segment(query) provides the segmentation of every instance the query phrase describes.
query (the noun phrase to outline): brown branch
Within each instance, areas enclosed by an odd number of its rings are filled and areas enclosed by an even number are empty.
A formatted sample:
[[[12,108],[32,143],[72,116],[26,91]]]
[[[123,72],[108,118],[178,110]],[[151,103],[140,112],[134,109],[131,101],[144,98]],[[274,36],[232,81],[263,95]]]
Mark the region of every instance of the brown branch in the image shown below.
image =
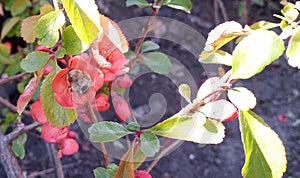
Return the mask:
[[[105,145],[103,142],[98,142],[99,144],[99,146],[102,152],[102,156],[104,160],[105,164],[105,166],[109,165],[110,163],[110,159],[109,159]],[[98,123],[97,118],[92,107],[90,103],[87,103],[86,105],[87,113],[92,122],[93,123],[97,123],[97,121]]]
[[[24,176],[16,158],[13,153],[10,147],[9,141],[7,139],[0,127],[0,160],[6,172],[8,178],[24,178]]]
[[[50,144],[50,147],[51,155],[54,161],[54,167],[57,178],[64,178],[64,174],[62,166],[61,161],[57,156],[57,149],[56,149],[54,144]]]
[[[151,26],[153,21],[156,17],[157,16],[160,9],[160,7],[163,2],[163,0],[159,0],[158,2],[153,4],[152,7],[153,11],[151,15],[143,29],[142,34],[141,32],[140,38],[137,44],[135,49],[135,53],[137,56],[137,57],[129,62],[128,66],[131,68],[132,68],[134,63],[139,60],[140,56],[140,53],[142,45],[143,44]]]
[[[33,123],[29,125],[25,126],[24,123],[22,123],[20,118],[18,118],[17,125],[16,129],[7,135],[6,136],[7,141],[10,143],[16,139],[17,138],[24,133],[25,133],[41,125],[40,123],[36,122]]]
[[[28,175],[27,178],[35,178],[39,176],[41,176],[52,173],[56,170],[54,168],[50,168],[48,169],[37,172],[34,172]],[[72,167],[76,165],[78,163],[69,163],[71,164],[63,165],[62,166],[63,170],[64,169]]]
[[[13,80],[15,80],[21,78],[29,73],[25,72],[24,72],[13,76],[1,79],[0,80],[0,85],[3,85]]]
[[[15,112],[17,112],[17,110],[16,106],[11,103],[7,100],[0,96],[0,104],[4,105],[6,107],[12,111]],[[21,113],[27,116],[31,116],[31,115],[30,111],[26,111],[26,110]]]

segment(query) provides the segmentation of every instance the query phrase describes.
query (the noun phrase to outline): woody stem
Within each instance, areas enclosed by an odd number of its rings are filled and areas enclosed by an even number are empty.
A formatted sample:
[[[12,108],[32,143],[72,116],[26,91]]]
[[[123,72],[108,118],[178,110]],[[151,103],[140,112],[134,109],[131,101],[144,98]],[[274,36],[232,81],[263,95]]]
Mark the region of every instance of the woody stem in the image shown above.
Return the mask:
[[[98,143],[100,148],[102,152],[102,156],[104,160],[105,164],[105,166],[109,165],[110,164],[110,160],[108,156],[106,148],[104,143],[100,142]],[[97,121],[98,123],[97,118],[92,107],[90,103],[88,102],[86,105],[87,113],[92,122],[93,123],[97,123]]]

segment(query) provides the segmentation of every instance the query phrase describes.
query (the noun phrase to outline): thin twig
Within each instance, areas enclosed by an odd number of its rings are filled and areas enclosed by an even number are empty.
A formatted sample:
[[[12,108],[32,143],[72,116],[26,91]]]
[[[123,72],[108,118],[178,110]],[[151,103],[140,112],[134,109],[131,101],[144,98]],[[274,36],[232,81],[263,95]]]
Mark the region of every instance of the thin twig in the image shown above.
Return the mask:
[[[28,131],[32,130],[37,127],[41,125],[40,123],[36,122],[33,123],[26,126],[19,120],[21,119],[18,119],[17,125],[16,129],[7,135],[6,136],[7,141],[10,143],[16,139],[17,138],[24,133],[28,132]]]
[[[56,149],[54,144],[50,144],[51,154],[54,161],[54,166],[57,178],[64,178],[64,174],[62,166],[61,161],[57,156],[57,149]]]
[[[9,109],[14,112],[17,112],[17,110],[16,106],[11,103],[7,100],[0,96],[0,104],[4,105],[5,106]],[[30,111],[26,111],[26,110],[21,113],[27,116],[31,116],[31,115]]]
[[[52,173],[56,170],[54,168],[50,168],[48,169],[37,172],[34,172],[28,175],[27,178],[34,178],[40,176],[41,176]],[[69,163],[71,164],[62,165],[62,168],[65,169],[72,167],[78,164],[76,163]]]
[[[165,155],[170,151],[179,145],[182,141],[183,140],[177,140],[175,141],[167,147],[160,152],[160,153],[154,161],[152,162],[151,163],[146,170],[148,172],[150,172],[153,168],[164,155]]]
[[[10,77],[0,79],[0,85],[3,85],[13,80],[15,80],[21,78],[29,73],[26,72],[24,72]]]
[[[110,159],[109,159],[105,145],[103,142],[98,142],[101,150],[102,152],[102,156],[104,160],[105,164],[105,166],[109,165],[110,163]],[[92,107],[90,103],[87,103],[86,105],[87,113],[92,122],[93,123],[97,123],[97,121],[98,123],[97,118]]]
[[[214,0],[214,20],[216,25],[219,24],[219,6],[217,0]]]
[[[225,6],[222,0],[217,0],[218,3],[222,13],[222,15],[224,19],[224,21],[228,21],[228,17]]]
[[[137,56],[136,58],[130,61],[128,66],[131,68],[132,68],[134,63],[139,60],[140,56],[140,52],[142,45],[143,44],[151,26],[153,21],[156,17],[157,16],[160,9],[160,7],[163,2],[163,0],[161,0],[152,5],[153,11],[151,15],[143,29],[142,34],[141,32],[140,38],[137,44],[135,49],[135,53]]]

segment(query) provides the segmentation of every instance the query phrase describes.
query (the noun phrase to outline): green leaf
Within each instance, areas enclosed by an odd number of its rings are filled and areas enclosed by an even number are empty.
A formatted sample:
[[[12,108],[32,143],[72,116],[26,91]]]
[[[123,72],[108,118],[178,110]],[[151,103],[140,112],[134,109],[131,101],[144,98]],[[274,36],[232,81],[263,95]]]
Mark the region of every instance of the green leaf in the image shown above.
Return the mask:
[[[189,103],[191,103],[190,96],[191,98],[191,90],[189,86],[190,85],[185,84],[181,84],[179,87],[179,92],[182,97]]]
[[[44,112],[47,118],[51,125],[59,127],[67,126],[73,123],[77,118],[77,111],[73,109],[68,109],[64,108],[59,104],[56,101],[54,96],[54,92],[52,88],[52,82],[56,72],[54,69],[50,74],[48,74],[46,78],[43,82],[41,89],[41,95]]]
[[[90,140],[94,142],[106,142],[113,141],[131,133],[130,131],[129,131],[121,125],[115,122],[100,122],[98,123],[92,124],[92,125],[88,130],[88,131],[90,135]]]
[[[158,73],[159,74],[165,74],[169,73],[172,67],[172,63],[170,61],[169,57],[166,55],[160,52],[152,52],[150,53],[144,54],[143,59],[144,63],[154,72]]]
[[[68,26],[64,31],[62,35],[62,45],[66,50],[67,54],[72,55],[80,54],[82,49],[82,43],[80,39],[75,32],[72,26]]]
[[[25,149],[23,145],[21,145],[15,141],[12,143],[12,147],[11,147],[13,152],[15,155],[17,157],[21,159],[23,159],[25,156]]]
[[[292,67],[296,67],[300,68],[300,52],[299,54],[300,48],[300,30],[298,30],[298,32],[293,35],[289,41],[288,48],[287,46],[286,54],[288,58],[288,62]]]
[[[10,65],[15,63],[14,62],[12,59],[10,59],[9,55],[10,57],[10,52],[9,48],[5,45],[4,44],[0,44],[0,63],[2,64],[6,64]]]
[[[110,176],[106,171],[106,169],[102,167],[99,167],[93,170],[95,178],[110,178]]]
[[[243,177],[248,178],[257,178],[255,177],[264,178],[280,178],[286,170],[286,165],[287,163],[285,149],[282,142],[279,138],[277,134],[257,115],[251,111],[240,111],[240,128],[242,136],[242,140],[244,145],[245,155],[246,155],[245,162],[242,172]]]
[[[264,6],[264,1],[266,0],[252,0],[253,2],[260,6]]]
[[[254,94],[249,90],[247,88],[241,87],[236,87],[229,90],[228,91],[228,97],[229,99],[238,109],[246,111],[250,109],[253,109],[256,105],[256,98]]]
[[[25,150],[24,145],[27,139],[27,135],[25,134],[21,134],[23,135],[20,135],[17,139],[13,141],[12,146],[12,150],[13,152],[16,156],[17,157],[21,159],[23,159],[25,156]]]
[[[102,32],[102,29],[100,25],[100,14],[99,14],[97,5],[96,5],[94,0],[62,0],[63,4],[71,23],[77,35],[82,41],[88,45],[94,42],[98,34],[98,32]]]
[[[182,10],[188,12],[186,13],[190,13],[190,12],[192,8],[192,4],[191,0],[164,0],[163,5],[166,5],[172,8]]]
[[[151,5],[145,0],[126,0],[126,7],[132,6],[135,5],[140,6],[138,7],[143,8]]]
[[[210,132],[213,133],[217,133],[218,132],[218,128],[216,126],[212,121],[213,120],[207,119],[206,120],[206,121],[204,125],[205,129]]]
[[[132,122],[127,125],[127,129],[131,131],[139,131],[140,129],[140,125],[139,124],[135,122]]]
[[[140,137],[141,141],[141,151],[146,155],[150,157],[152,157],[158,152],[160,147],[159,142],[159,141],[156,135],[155,135],[151,132],[147,131],[149,132],[143,132]]]
[[[142,53],[150,51],[159,49],[161,47],[159,45],[151,41],[147,41],[143,43],[141,49],[141,53]]]
[[[118,169],[118,165],[115,164],[114,163],[107,165],[106,170],[106,172],[111,176],[109,177],[114,178],[117,170]]]
[[[11,12],[12,16],[15,16],[21,14],[26,8],[27,7],[31,5],[31,4],[30,0],[17,0],[12,4],[11,8]]]
[[[55,56],[57,58],[63,58],[64,57],[66,53],[66,49],[63,47],[61,47],[56,51]]]
[[[147,130],[152,132],[153,134],[171,138],[181,140],[191,141],[193,142],[205,144],[217,144],[222,142],[224,137],[224,132],[225,128],[222,123],[212,120],[211,121],[216,127],[218,131],[217,133],[213,133],[208,131],[201,122],[198,121],[189,116],[185,116],[187,117],[177,117],[168,119],[160,123],[149,129]]]
[[[5,36],[11,31],[12,31],[13,28],[17,25],[20,20],[20,17],[13,17],[7,20],[7,21],[3,26],[1,32],[1,40],[4,39]]]
[[[285,48],[283,40],[279,38],[279,37],[276,33],[272,31],[262,30],[256,30],[251,32],[251,34],[244,38],[236,47],[233,52],[232,79],[247,79],[262,71],[265,67],[270,64],[281,56]]]
[[[27,55],[25,59],[23,59],[20,65],[21,65],[22,69],[23,69],[27,72],[34,72],[39,70],[44,66],[45,66],[48,61],[49,60],[51,56],[48,53],[40,51],[36,51]]]
[[[232,64],[232,55],[222,50],[216,50],[218,51],[206,52],[202,52],[199,59],[199,62],[209,64],[223,64],[229,66],[233,65]]]
[[[40,40],[39,39],[39,44],[45,46],[49,48],[52,47],[58,42],[59,38],[59,34],[58,30],[65,24],[65,17],[62,11],[60,10],[55,10],[57,11],[52,11],[42,16],[38,21],[38,23],[36,31],[37,36]]]
[[[129,50],[125,53],[124,54],[124,55],[127,59],[132,60],[136,58],[137,56],[134,51],[130,50]]]

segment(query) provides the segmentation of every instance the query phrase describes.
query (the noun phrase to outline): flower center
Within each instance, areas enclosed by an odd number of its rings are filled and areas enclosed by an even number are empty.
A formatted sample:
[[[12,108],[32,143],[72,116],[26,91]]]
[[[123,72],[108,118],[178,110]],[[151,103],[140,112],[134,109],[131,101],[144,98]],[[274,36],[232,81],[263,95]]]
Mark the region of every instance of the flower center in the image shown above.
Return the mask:
[[[87,93],[91,88],[93,84],[93,83],[89,75],[79,70],[75,69],[74,69],[70,71],[67,76],[67,80],[69,84],[72,91],[78,94],[82,95]]]

